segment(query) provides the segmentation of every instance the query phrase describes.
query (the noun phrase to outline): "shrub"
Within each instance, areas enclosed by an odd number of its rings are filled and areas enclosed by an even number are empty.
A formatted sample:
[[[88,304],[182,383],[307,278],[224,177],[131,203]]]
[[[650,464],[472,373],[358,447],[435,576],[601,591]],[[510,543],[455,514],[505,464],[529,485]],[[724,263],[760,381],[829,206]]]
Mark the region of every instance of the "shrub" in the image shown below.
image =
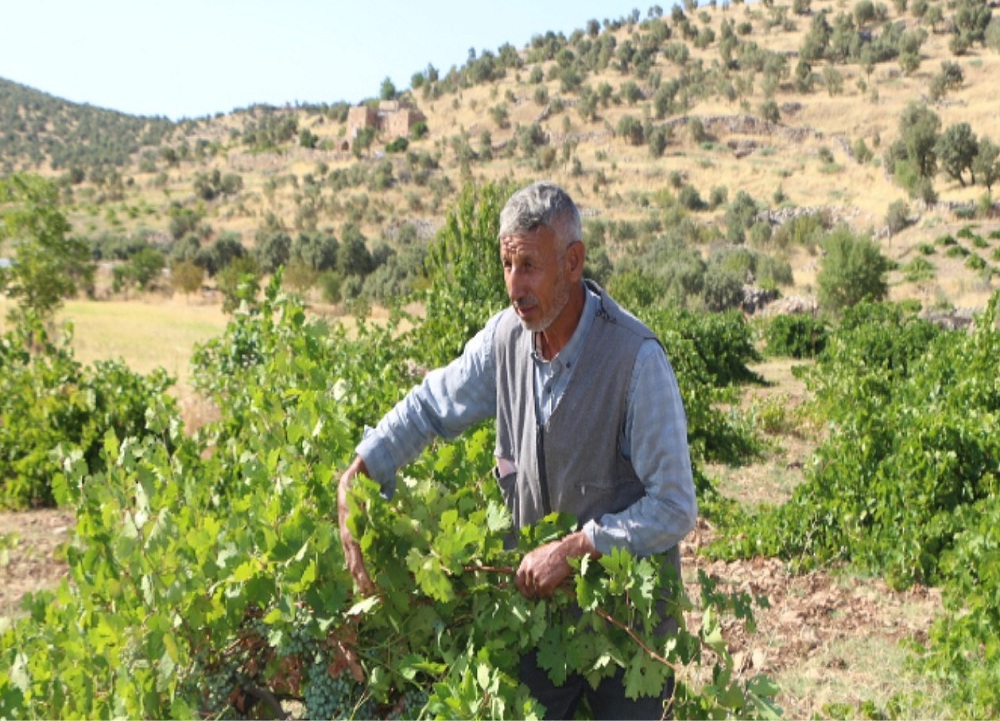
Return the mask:
[[[789,357],[799,359],[816,357],[825,347],[828,331],[826,322],[811,315],[798,314],[794,315],[778,315],[769,320],[763,329],[767,355],[777,357]]]
[[[890,233],[895,234],[906,228],[909,224],[909,205],[902,200],[892,201],[887,211],[886,220]]]
[[[691,185],[684,185],[680,190],[678,194],[678,202],[685,208],[689,210],[696,211],[703,210],[706,206],[700,195],[695,187]]]
[[[403,153],[408,149],[409,141],[404,137],[400,137],[390,141],[385,147],[387,153]]]
[[[642,122],[633,116],[629,115],[624,115],[619,121],[616,131],[616,134],[626,140],[629,144],[638,146],[642,144],[644,140],[644,131]]]
[[[972,270],[981,270],[985,269],[987,265],[985,260],[981,257],[975,254],[970,254],[965,261],[965,267]]]
[[[903,269],[904,277],[906,281],[916,283],[932,280],[935,276],[935,266],[923,257],[917,257],[910,261]]]
[[[826,253],[817,276],[819,303],[833,312],[839,312],[864,300],[876,301],[884,298],[888,289],[885,277],[890,267],[888,259],[882,254],[870,237],[856,235],[844,225],[829,233],[822,244]]]

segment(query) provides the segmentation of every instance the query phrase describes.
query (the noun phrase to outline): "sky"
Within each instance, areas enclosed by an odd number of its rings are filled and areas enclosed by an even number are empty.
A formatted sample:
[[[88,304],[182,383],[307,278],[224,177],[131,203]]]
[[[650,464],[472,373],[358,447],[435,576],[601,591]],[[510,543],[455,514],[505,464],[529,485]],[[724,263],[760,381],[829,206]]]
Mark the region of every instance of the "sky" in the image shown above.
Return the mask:
[[[176,120],[225,113],[254,104],[359,102],[377,95],[386,76],[401,90],[409,87],[412,75],[432,64],[443,73],[468,61],[470,48],[495,52],[506,41],[521,50],[534,36],[550,30],[568,35],[591,19],[619,19],[638,8],[644,18],[650,5],[612,0],[331,0],[159,0],[0,0],[0,77],[69,100],[137,115],[164,116]]]

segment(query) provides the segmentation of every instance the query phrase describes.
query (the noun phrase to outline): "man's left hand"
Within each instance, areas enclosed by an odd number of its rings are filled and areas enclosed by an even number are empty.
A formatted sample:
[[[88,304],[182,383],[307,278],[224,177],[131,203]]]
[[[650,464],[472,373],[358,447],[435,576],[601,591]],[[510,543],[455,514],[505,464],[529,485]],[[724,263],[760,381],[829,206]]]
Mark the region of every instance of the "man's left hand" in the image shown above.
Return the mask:
[[[587,537],[581,530],[556,541],[550,542],[531,551],[522,560],[515,577],[515,583],[519,591],[527,598],[549,598],[572,571],[567,559],[573,557],[581,557],[589,553],[595,557],[599,555]]]

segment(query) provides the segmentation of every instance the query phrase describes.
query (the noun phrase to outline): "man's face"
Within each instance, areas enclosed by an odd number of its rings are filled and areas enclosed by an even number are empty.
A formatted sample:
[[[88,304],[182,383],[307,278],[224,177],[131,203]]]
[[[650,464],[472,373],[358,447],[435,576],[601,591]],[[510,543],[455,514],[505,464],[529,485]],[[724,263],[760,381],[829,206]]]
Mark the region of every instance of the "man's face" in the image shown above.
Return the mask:
[[[553,229],[542,226],[535,230],[500,239],[501,256],[508,295],[524,327],[529,331],[537,332],[546,330],[565,308],[569,298],[569,286],[564,249],[560,248]]]

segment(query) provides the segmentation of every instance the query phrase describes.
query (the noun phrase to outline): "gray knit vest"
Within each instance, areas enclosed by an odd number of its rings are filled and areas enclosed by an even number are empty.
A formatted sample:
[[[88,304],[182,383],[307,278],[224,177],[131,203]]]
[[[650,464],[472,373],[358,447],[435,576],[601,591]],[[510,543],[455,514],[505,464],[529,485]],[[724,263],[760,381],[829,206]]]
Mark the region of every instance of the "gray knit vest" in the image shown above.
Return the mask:
[[[518,528],[537,522],[553,510],[574,515],[580,524],[608,513],[616,513],[635,503],[644,493],[644,488],[629,460],[622,455],[620,441],[626,418],[628,390],[636,357],[643,340],[656,338],[652,331],[620,307],[596,285],[589,286],[600,295],[600,307],[564,393],[545,426],[537,423],[532,355],[534,334],[524,328],[513,309],[508,309],[500,319],[494,341],[497,381],[497,457],[513,460],[518,470],[499,480],[504,499]]]

